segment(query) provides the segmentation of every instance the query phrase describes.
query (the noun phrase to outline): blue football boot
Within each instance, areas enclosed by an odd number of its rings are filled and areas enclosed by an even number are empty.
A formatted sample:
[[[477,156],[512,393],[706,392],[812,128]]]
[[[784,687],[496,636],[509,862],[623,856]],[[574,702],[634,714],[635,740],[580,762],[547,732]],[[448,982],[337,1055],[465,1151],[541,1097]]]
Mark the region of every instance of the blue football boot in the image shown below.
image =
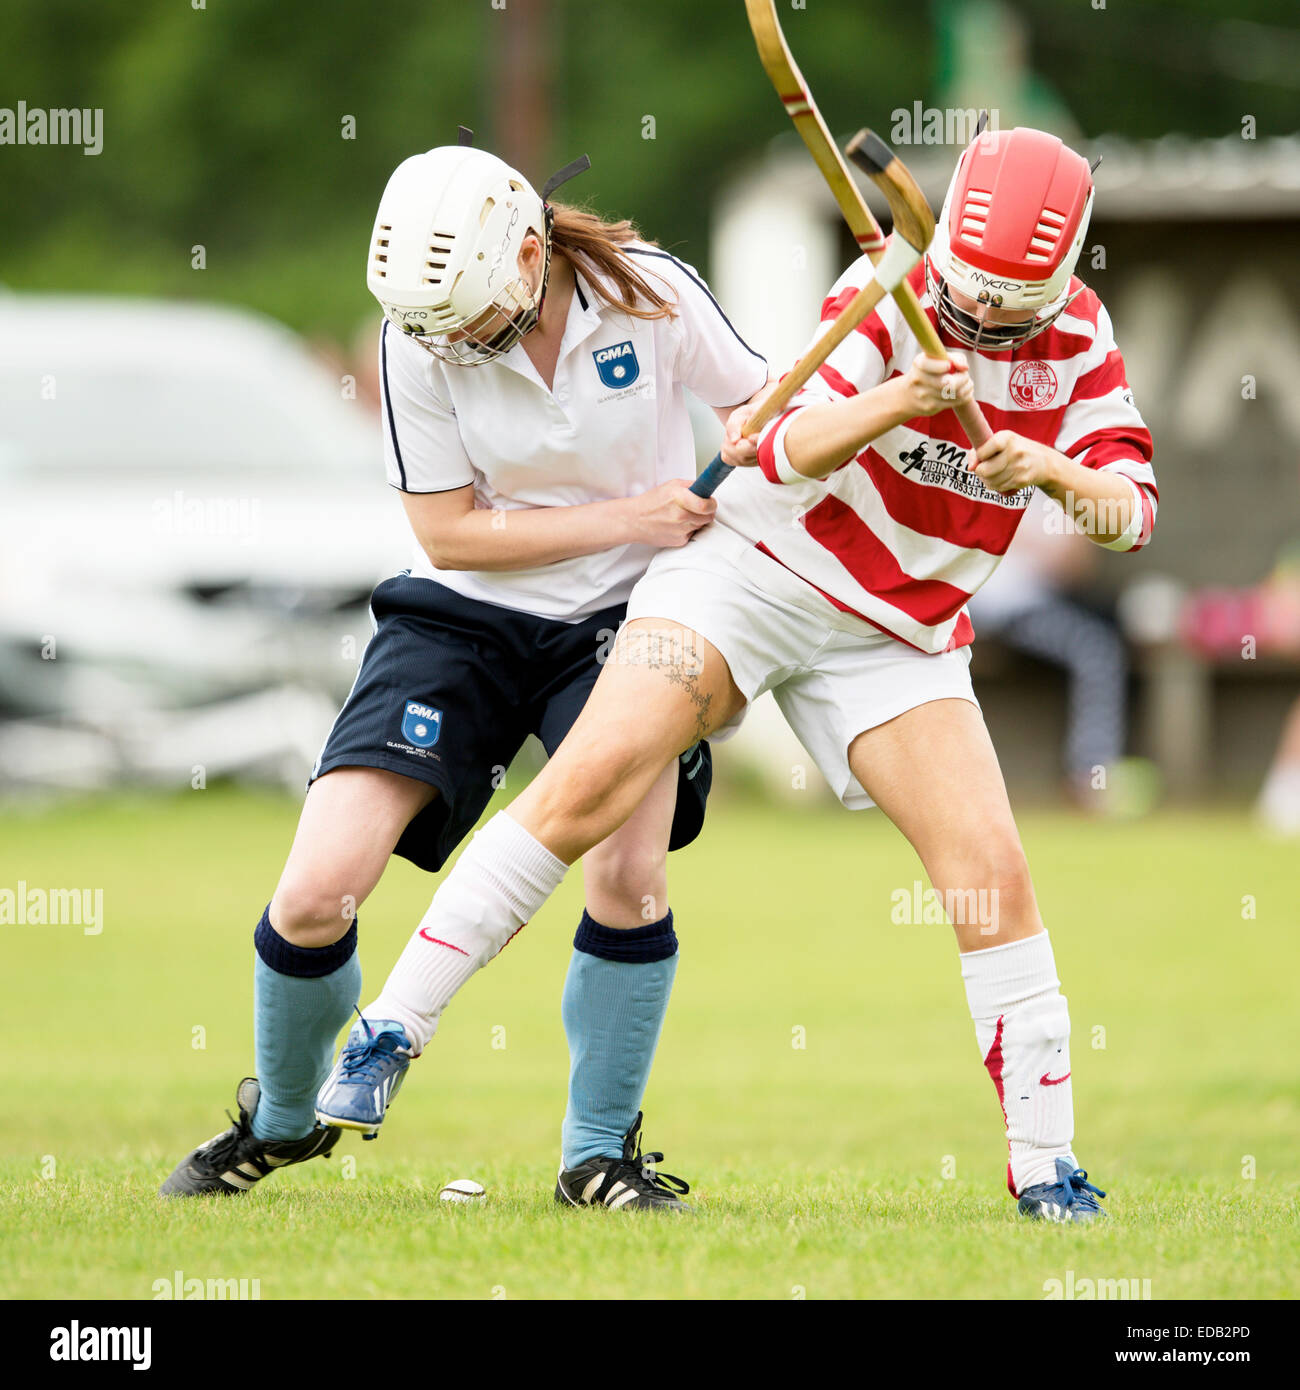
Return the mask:
[[[1058,1158],[1056,1162],[1057,1182],[1037,1184],[1028,1188],[1019,1197],[1018,1210],[1021,1215],[1033,1220],[1048,1220],[1058,1222],[1083,1222],[1105,1219],[1107,1215],[1096,1199],[1107,1194],[1088,1183],[1086,1172],[1074,1166],[1073,1160]]]
[[[316,1112],[321,1124],[362,1131],[364,1139],[374,1139],[389,1107],[399,1091],[411,1059],[410,1042],[401,1024],[392,1020],[369,1020],[361,1017],[353,1026],[339,1057],[317,1095]]]

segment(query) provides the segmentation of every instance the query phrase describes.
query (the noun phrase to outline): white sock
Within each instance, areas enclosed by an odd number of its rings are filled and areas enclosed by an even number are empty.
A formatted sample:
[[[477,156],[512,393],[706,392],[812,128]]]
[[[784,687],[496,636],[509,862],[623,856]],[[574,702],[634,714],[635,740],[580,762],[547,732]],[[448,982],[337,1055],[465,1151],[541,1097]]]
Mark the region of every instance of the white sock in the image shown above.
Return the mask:
[[[961,955],[962,974],[984,1064],[994,1082],[1004,1112],[1009,1150],[1008,1185],[1015,1196],[1034,1184],[1056,1181],[1055,1161],[1059,1156],[1072,1159],[1073,1115],[1069,1052],[1070,1024],[1067,999],[1061,995],[1049,937],[1045,931],[1037,936]]]
[[[557,888],[569,868],[505,813],[500,811],[475,836],[436,893],[417,931],[413,934],[377,998],[363,1012],[368,1019],[394,1019],[402,1024],[417,1056],[434,1036],[441,1011],[465,982],[503,948]]]

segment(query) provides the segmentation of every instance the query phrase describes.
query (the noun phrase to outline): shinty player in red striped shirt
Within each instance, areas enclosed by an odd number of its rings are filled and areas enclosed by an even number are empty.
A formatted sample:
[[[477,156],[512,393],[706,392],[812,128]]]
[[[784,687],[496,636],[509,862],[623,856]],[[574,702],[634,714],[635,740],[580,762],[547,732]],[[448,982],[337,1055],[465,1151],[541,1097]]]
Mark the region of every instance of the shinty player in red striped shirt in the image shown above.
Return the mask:
[[[1103,305],[1074,275],[1094,196],[1088,162],[1043,131],[980,133],[959,162],[931,249],[912,282],[960,366],[920,358],[893,301],[884,302],[754,445],[740,436],[748,408],[732,417],[723,459],[742,467],[719,493],[718,519],[680,550],[660,552],[631,596],[627,623],[578,721],[541,774],[469,847],[437,893],[423,924],[466,955],[464,969],[433,992],[419,974],[396,970],[384,989],[436,1019],[456,989],[538,910],[575,860],[624,821],[668,763],[701,737],[724,737],[756,695],[771,689],[784,715],[847,807],[880,806],[914,846],[953,924],[980,1051],[1005,1116],[1008,1186],[1027,1218],[1086,1222],[1106,1215],[1075,1157],[1068,1011],[995,754],[968,678],[971,629],[964,605],[1004,554],[1034,487],[1049,493],[1099,545],[1132,550],[1149,539],[1157,505],[1150,437],[1134,404]],[[973,391],[995,433],[972,460],[950,405]],[[849,270],[824,305],[824,322],[871,272],[864,259]]]

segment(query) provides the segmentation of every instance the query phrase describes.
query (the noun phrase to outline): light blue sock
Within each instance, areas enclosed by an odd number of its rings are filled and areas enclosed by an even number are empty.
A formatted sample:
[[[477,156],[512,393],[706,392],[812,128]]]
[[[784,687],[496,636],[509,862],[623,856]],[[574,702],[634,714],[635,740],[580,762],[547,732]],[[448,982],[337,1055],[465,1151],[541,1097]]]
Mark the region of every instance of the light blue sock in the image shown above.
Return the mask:
[[[335,1040],[360,998],[361,982],[355,918],[347,934],[331,946],[315,949],[296,947],[277,934],[271,924],[267,907],[253,937],[256,949],[254,992],[256,1068],[261,1094],[252,1122],[253,1135],[262,1140],[292,1140],[304,1137],[315,1126],[315,1097],[332,1064]]]
[[[671,910],[661,921],[628,930],[605,928],[584,912],[564,988],[561,1013],[572,1058],[568,1102],[562,1130],[562,1161],[567,1169],[598,1156],[621,1156],[624,1138],[640,1108],[676,972],[678,946]]]

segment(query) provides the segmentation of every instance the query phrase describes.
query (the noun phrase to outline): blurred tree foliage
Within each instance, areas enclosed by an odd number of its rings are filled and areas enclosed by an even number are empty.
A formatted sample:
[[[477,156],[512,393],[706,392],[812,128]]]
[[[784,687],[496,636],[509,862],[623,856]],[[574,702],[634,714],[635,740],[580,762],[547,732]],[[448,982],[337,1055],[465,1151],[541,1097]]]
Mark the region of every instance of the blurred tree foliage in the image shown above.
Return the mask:
[[[488,147],[501,132],[503,33],[524,0],[362,3],[315,0],[10,0],[0,68],[0,106],[104,108],[104,151],[96,158],[73,148],[0,146],[0,280],[13,287],[229,298],[254,305],[308,332],[346,338],[368,309],[362,260],[377,198],[392,167],[408,153],[454,140],[457,121],[473,126]],[[564,191],[606,212],[633,216],[648,234],[704,265],[710,201],[720,178],[773,139],[794,139],[751,47],[742,0],[530,0],[549,9],[551,43],[538,51],[553,93],[549,166],[589,151],[594,169]],[[1261,137],[1296,128],[1295,5],[1283,0],[1107,0],[1007,0],[1027,27],[1031,61],[1088,133],[1238,135],[1243,113],[1256,115]],[[937,58],[932,10],[867,0],[779,0],[787,36],[834,130],[886,124],[890,110],[934,98]],[[191,247],[205,247],[207,270],[191,269]],[[540,183],[551,167],[525,170]]]

